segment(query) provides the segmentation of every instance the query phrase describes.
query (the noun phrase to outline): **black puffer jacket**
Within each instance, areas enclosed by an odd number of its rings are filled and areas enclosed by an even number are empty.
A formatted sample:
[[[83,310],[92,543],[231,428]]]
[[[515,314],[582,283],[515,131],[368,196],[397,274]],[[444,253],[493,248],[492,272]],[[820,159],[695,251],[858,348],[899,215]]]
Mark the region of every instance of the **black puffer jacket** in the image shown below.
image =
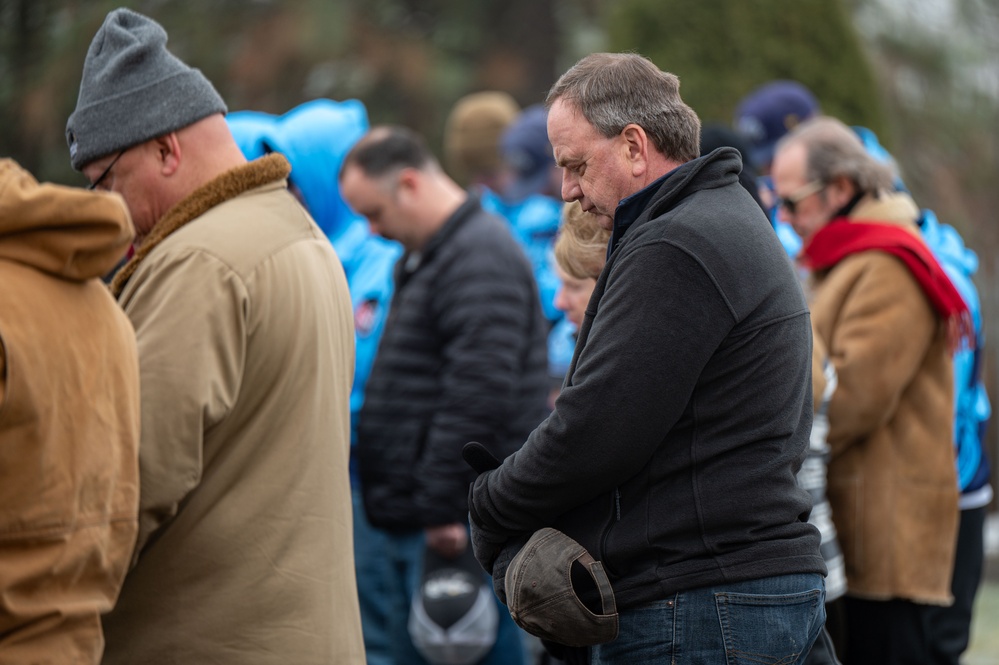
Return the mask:
[[[398,531],[466,521],[468,486],[475,475],[460,457],[463,444],[473,440],[485,443],[500,459],[515,451],[547,414],[546,325],[529,263],[503,221],[483,211],[476,197],[470,197],[420,253],[406,253],[400,258],[395,271],[395,292],[386,326],[367,385],[358,428],[358,452],[365,509],[373,525]]]

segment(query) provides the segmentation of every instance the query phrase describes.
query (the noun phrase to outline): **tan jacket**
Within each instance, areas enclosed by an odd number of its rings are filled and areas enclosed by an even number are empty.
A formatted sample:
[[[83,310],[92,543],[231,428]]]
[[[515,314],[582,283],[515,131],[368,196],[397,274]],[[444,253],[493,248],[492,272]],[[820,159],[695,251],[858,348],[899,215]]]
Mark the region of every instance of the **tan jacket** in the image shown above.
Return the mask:
[[[98,664],[104,646],[99,615],[110,610],[120,590],[136,537],[138,496],[139,378],[135,337],[130,324],[98,277],[110,270],[124,254],[132,238],[131,220],[120,197],[47,184],[41,185],[9,159],[0,160],[0,663]]]
[[[951,360],[941,322],[915,279],[900,260],[882,252],[872,251],[851,255],[815,279],[812,312],[815,330],[825,343],[838,375],[838,386],[829,408],[831,459],[828,492],[834,520],[847,563],[848,595],[870,599],[903,598],[923,603],[949,604],[958,514],[958,494],[952,442],[953,384]],[[907,195],[885,195],[880,200],[862,199],[850,217],[900,225],[919,235],[914,222],[919,211]]]
[[[106,618],[107,663],[362,664],[364,659],[352,550],[351,500],[348,475],[350,391],[354,357],[351,307],[344,273],[328,240],[286,188],[287,161],[275,154],[226,173],[168,211],[133,259],[114,280],[119,300],[137,330],[142,383],[141,504],[137,563],[128,575],[117,609]]]

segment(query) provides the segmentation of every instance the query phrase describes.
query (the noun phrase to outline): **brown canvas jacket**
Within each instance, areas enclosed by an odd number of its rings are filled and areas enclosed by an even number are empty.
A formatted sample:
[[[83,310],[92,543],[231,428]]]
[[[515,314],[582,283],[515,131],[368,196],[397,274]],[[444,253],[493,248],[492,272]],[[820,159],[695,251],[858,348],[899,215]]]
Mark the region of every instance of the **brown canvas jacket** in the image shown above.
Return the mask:
[[[353,377],[354,337],[350,300],[343,271],[329,241],[287,190],[288,163],[274,154],[225,173],[168,211],[114,283],[121,304],[136,328],[141,364],[142,411],[140,531],[135,565],[127,577],[118,606],[106,619],[107,663],[201,663],[253,665],[363,664],[364,658],[353,562],[351,503],[348,473],[349,435],[349,393]]]
[[[100,662],[103,646],[100,615],[109,611],[118,595],[135,542],[138,500],[139,372],[134,330],[99,278],[123,256],[133,236],[129,214],[118,196],[40,183],[10,160],[0,160],[0,663],[94,664]]]
[[[946,605],[951,602],[950,585],[958,523],[957,484],[952,441],[953,386],[951,362],[942,324],[917,282],[900,260],[877,250],[851,255],[826,272],[815,275],[811,307],[816,332],[825,344],[838,374],[838,386],[829,407],[831,457],[828,490],[834,520],[847,563],[848,595],[877,600],[901,598],[923,603]],[[849,216],[854,219],[900,225],[918,235],[915,220],[919,210],[906,194],[883,194],[879,199],[863,199]]]

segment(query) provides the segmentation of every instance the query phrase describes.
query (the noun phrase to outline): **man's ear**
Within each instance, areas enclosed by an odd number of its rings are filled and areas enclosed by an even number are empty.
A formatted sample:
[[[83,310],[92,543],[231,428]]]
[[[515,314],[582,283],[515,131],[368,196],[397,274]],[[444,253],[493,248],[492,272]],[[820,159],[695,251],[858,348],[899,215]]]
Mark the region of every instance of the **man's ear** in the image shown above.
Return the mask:
[[[170,176],[176,173],[180,166],[182,155],[181,147],[176,132],[171,133],[158,137],[152,140],[159,166],[161,174],[165,176]]]
[[[852,198],[856,195],[857,189],[850,179],[842,175],[836,177],[828,184],[827,191],[827,200],[838,210],[849,203]]]
[[[396,177],[395,190],[395,197],[397,201],[409,201],[413,200],[417,197],[422,186],[422,182],[420,176],[420,172],[416,169],[411,167],[407,167],[400,170]]]
[[[625,126],[619,135],[626,158],[631,165],[633,177],[639,177],[644,176],[648,168],[649,138],[644,129],[636,124],[632,123]]]

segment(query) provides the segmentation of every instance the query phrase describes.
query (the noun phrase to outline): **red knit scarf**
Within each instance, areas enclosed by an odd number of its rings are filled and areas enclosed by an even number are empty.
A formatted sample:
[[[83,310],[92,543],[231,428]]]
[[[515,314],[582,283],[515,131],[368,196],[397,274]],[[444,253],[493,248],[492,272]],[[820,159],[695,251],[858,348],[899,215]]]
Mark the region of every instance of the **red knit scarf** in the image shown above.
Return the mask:
[[[942,268],[925,244],[911,233],[899,227],[875,222],[851,221],[842,217],[833,220],[813,235],[802,251],[803,264],[815,271],[833,267],[844,258],[855,253],[874,250],[887,253],[900,259],[908,269],[922,289],[932,306],[947,326],[948,344],[951,351],[957,350],[963,341],[970,348],[974,347],[975,339],[973,322],[967,305]]]

